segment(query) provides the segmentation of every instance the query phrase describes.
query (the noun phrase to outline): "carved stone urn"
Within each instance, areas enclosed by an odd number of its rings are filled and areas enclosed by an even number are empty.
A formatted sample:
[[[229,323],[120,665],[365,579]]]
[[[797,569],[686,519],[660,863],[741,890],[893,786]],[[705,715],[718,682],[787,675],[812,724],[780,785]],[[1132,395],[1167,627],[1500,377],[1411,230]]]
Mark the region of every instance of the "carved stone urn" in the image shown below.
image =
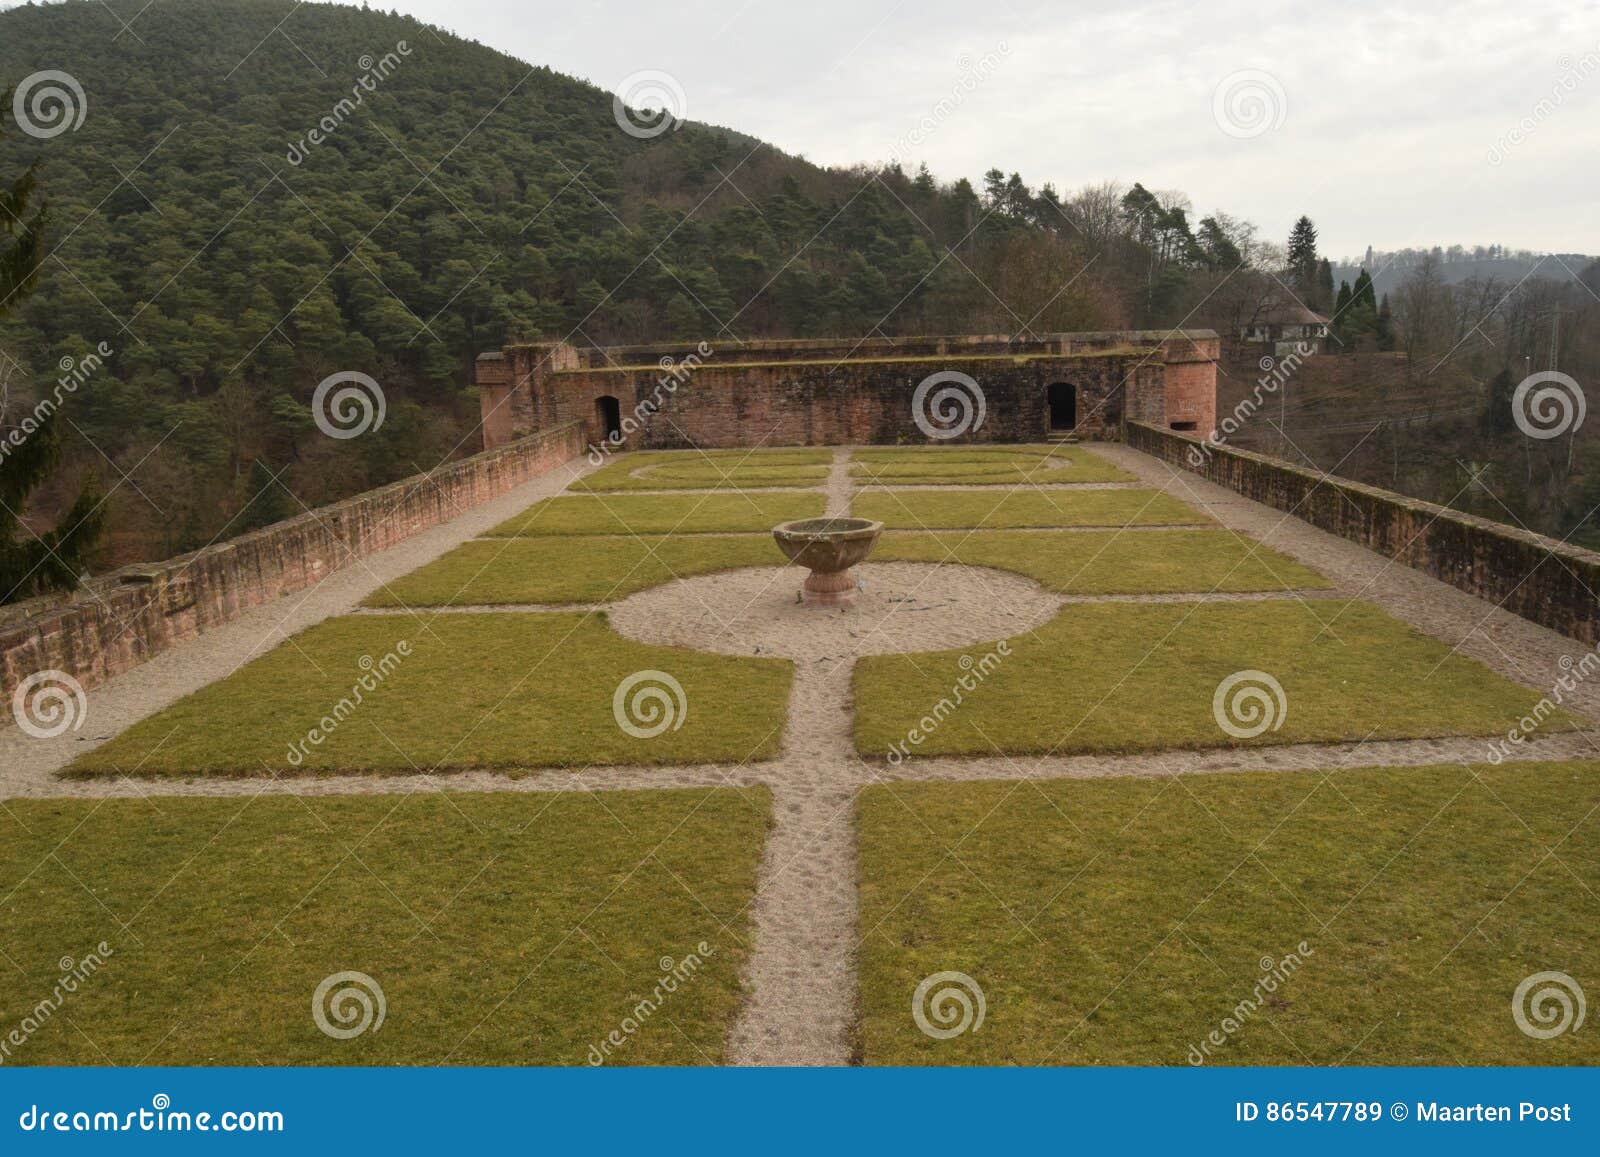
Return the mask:
[[[802,586],[801,597],[806,604],[824,607],[841,607],[853,604],[857,596],[856,578],[851,568],[865,559],[874,547],[883,529],[883,522],[852,518],[817,518],[787,522],[775,527],[772,533],[778,546],[790,560],[810,571]]]

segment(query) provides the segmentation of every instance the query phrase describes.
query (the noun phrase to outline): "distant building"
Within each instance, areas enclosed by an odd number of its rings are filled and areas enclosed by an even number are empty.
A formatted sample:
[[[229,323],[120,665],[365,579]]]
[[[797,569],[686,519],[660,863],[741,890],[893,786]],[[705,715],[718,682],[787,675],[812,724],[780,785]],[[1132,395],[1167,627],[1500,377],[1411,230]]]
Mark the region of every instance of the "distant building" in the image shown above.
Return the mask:
[[[1247,342],[1273,345],[1275,356],[1287,355],[1299,343],[1313,344],[1321,353],[1322,343],[1329,335],[1332,319],[1320,314],[1297,302],[1267,304],[1240,331],[1240,340]]]

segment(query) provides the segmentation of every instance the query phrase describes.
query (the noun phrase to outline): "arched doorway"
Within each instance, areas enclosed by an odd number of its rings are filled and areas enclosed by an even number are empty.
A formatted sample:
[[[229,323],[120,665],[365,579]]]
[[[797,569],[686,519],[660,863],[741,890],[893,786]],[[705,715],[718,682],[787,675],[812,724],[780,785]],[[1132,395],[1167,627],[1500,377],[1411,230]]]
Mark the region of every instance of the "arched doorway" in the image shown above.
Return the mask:
[[[1047,395],[1049,414],[1049,430],[1054,431],[1069,431],[1075,429],[1077,422],[1077,391],[1074,385],[1066,383],[1055,383],[1048,386]]]
[[[604,395],[597,398],[595,403],[597,419],[601,434],[604,439],[616,442],[621,440],[620,404],[617,397],[610,395]]]

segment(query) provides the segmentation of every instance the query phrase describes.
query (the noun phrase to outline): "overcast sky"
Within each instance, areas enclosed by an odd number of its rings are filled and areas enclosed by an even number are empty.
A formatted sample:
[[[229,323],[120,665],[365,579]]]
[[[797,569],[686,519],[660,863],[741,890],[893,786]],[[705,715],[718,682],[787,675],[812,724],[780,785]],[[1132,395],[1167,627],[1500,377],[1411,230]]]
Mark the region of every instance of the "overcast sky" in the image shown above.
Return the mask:
[[[826,165],[901,158],[908,168],[923,160],[940,179],[977,178],[992,165],[1067,190],[1111,178],[1189,194],[1199,217],[1219,208],[1254,221],[1267,238],[1281,241],[1302,211],[1318,222],[1324,252],[1337,257],[1411,245],[1499,243],[1544,251],[1600,251],[1600,0],[1465,0],[1279,5],[1216,0],[1195,3],[1094,0],[476,0],[380,0],[467,37],[614,90],[629,76],[649,69],[671,74],[690,119],[727,125]]]

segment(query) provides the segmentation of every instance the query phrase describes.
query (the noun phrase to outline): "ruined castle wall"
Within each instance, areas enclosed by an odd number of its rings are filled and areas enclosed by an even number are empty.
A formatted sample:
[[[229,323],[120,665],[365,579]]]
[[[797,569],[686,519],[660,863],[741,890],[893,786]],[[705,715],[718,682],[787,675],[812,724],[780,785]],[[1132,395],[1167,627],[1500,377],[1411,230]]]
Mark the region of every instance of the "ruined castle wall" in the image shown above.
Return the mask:
[[[36,599],[0,609],[0,699],[9,701],[19,683],[35,672],[53,669],[67,672],[89,688],[187,639],[239,617],[246,609],[315,585],[338,569],[456,516],[570,460],[583,450],[577,426],[566,426],[527,438],[165,562],[130,567],[93,579],[68,599]]]
[[[1585,643],[1600,643],[1600,606],[1591,592],[1600,588],[1600,554],[1393,492],[1299,467],[1281,460],[1227,446],[1208,446],[1192,435],[1129,422],[1127,444],[1205,478],[1423,572],[1518,615]]]
[[[1049,419],[1047,388],[1064,381],[1078,387],[1079,436],[1101,438],[1119,437],[1126,395],[1135,398],[1160,421],[1162,362],[1122,355],[1067,358],[935,358],[919,361],[703,364],[672,389],[662,387],[673,378],[657,367],[555,374],[544,384],[557,421],[583,422],[586,440],[598,444],[604,436],[596,403],[603,396],[617,397],[622,414],[642,413],[640,428],[626,440],[632,449],[800,445],[924,443],[930,440],[914,421],[913,396],[919,384],[930,375],[944,370],[968,374],[983,392],[984,421],[952,442],[1036,442],[1047,436]],[[650,405],[659,398],[660,413],[649,414]],[[1123,389],[1124,377],[1132,374],[1130,390]]]

